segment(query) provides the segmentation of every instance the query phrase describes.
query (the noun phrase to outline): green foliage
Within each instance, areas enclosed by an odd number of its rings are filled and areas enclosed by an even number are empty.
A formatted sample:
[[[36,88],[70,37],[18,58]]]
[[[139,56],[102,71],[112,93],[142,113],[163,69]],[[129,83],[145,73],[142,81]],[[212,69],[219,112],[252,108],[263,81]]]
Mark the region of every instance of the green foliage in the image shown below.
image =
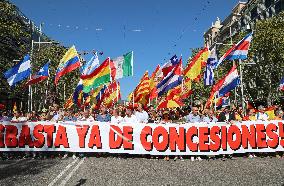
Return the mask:
[[[48,81],[48,88],[46,85],[47,81],[37,84],[32,86],[33,94],[33,110],[37,110],[48,107],[48,105],[44,105],[44,101],[46,98],[46,89],[48,93],[47,95],[49,105],[53,101],[57,102],[62,106],[64,102],[64,83],[65,85],[65,99],[67,99],[73,92],[79,80],[79,72],[77,71],[71,73],[61,78],[57,87],[54,84],[54,78],[56,70],[60,60],[66,51],[65,47],[55,44],[41,44],[40,49],[38,44],[34,44],[33,52],[31,45],[33,36],[34,39],[35,32],[32,24],[27,23],[25,19],[20,15],[16,7],[7,1],[5,0],[1,0],[0,3],[0,73],[0,101],[8,105],[8,109],[11,109],[12,105],[16,101],[19,109],[20,102],[22,102],[22,110],[27,110],[28,93],[28,89],[23,87],[24,82],[18,85],[12,90],[3,76],[3,72],[15,65],[17,62],[12,60],[21,60],[27,53],[31,54],[32,66],[33,75],[50,59],[51,60],[50,71],[50,77]],[[48,38],[42,37],[42,41],[52,41]]]

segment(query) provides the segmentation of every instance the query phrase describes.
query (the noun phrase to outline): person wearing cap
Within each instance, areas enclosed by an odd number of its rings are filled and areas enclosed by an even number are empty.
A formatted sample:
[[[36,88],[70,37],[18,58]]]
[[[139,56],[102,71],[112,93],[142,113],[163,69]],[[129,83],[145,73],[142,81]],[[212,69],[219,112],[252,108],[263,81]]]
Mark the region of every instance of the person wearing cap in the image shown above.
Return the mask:
[[[143,109],[141,104],[138,104],[137,111],[135,113],[136,119],[137,117],[138,122],[143,123],[148,123],[149,116],[147,112],[144,110]]]
[[[191,114],[190,112],[186,117],[186,122],[193,123],[197,123],[202,121],[200,115],[199,116],[199,111],[198,107],[195,106],[193,107],[192,108]]]
[[[263,106],[261,104],[258,108],[258,111],[256,115],[256,120],[267,121],[268,121],[269,117],[267,113],[265,113],[265,110]]]
[[[132,109],[128,108],[126,110],[126,115],[123,119],[123,122],[127,123],[132,124],[138,123],[138,119],[136,117],[133,113]]]

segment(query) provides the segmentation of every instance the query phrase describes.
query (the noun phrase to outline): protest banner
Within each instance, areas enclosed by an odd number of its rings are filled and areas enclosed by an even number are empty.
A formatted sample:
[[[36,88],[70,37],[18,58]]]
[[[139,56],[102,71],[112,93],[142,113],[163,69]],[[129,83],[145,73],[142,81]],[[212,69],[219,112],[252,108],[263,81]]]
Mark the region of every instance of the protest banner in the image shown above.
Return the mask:
[[[0,151],[55,151],[78,152],[98,152],[117,153],[140,154],[163,155],[212,155],[257,152],[269,152],[284,151],[284,121],[251,121],[231,124],[221,123],[214,123],[176,124],[172,123],[164,124],[145,124],[141,123],[121,124],[115,124],[99,122],[90,123],[86,122],[64,122],[60,123],[48,122],[30,122],[18,123],[4,122],[0,123]]]

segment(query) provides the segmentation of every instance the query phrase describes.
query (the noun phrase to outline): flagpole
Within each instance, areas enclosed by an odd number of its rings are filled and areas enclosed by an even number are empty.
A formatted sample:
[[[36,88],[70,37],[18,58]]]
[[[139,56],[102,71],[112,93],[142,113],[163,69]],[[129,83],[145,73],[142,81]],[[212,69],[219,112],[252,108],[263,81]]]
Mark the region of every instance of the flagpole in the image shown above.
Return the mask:
[[[118,104],[119,99],[118,86],[117,80],[116,82],[116,90],[117,102]]]
[[[243,78],[242,65],[242,61],[243,60],[239,59],[240,73],[240,79],[241,83],[240,81],[241,85],[241,99],[242,107],[243,113],[245,108],[244,103],[244,93]]]

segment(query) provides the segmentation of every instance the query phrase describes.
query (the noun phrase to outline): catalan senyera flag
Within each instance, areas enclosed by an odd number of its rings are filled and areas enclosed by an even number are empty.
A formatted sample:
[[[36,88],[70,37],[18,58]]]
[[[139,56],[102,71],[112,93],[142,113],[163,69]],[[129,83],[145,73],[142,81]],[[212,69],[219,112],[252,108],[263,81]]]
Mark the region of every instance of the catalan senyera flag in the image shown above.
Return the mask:
[[[141,79],[139,83],[135,89],[130,95],[129,93],[128,99],[129,101],[133,101],[134,99],[134,102],[143,104],[143,105],[147,104],[149,100],[150,86],[150,80],[148,75],[148,71],[147,70]]]
[[[73,95],[71,95],[66,101],[64,105],[65,110],[66,109],[70,109],[73,105],[74,104],[73,101]]]
[[[135,90],[134,94],[135,98],[135,102],[140,102],[141,104],[141,100],[143,105],[144,104],[142,100],[143,100],[144,97],[149,94],[150,90],[150,80],[148,75],[148,71],[146,71],[141,80],[140,81],[140,82]]]
[[[83,81],[84,89],[83,87],[83,92],[88,93],[93,89],[94,89],[100,86],[109,82],[111,82],[111,73],[110,62],[110,58],[107,58],[100,66],[91,73],[88,75],[82,75],[81,78]]]
[[[150,81],[150,100],[154,100],[153,99],[158,97],[157,87],[156,87],[158,83],[157,74],[158,73],[160,69],[160,65],[158,65],[152,75]]]
[[[75,46],[72,46],[65,54],[61,60],[60,61],[58,68],[56,72],[55,79],[55,85],[57,85],[60,78],[66,74],[80,67],[81,65],[78,53],[77,52]]]
[[[209,50],[207,47],[198,52],[198,54],[190,61],[188,65],[184,71],[184,76],[192,80],[199,80],[200,78],[201,71],[202,67],[206,65],[206,61],[207,61],[210,54]]]

